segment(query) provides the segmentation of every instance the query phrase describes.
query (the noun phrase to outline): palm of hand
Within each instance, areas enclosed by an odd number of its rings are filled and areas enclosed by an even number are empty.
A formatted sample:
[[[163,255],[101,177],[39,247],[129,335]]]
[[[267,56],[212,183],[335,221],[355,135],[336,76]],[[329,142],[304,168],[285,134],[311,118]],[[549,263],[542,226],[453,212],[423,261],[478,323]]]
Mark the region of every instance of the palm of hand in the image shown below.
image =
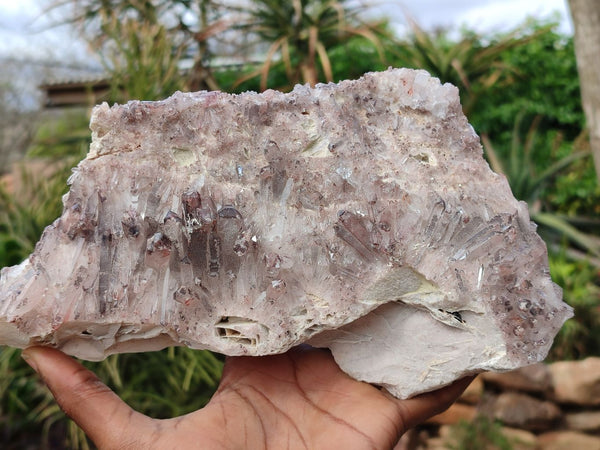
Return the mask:
[[[160,420],[150,418],[132,410],[92,374],[72,359],[53,349],[35,347],[25,351],[24,356],[41,375],[66,413],[72,417],[101,449],[132,448],[183,449],[201,448],[212,449],[326,449],[330,448],[379,449],[392,448],[404,431],[431,416],[447,408],[460,394],[470,380],[466,379],[444,389],[408,400],[397,400],[375,387],[352,379],[339,369],[328,351],[300,347],[281,355],[258,357],[232,357],[227,359],[219,389],[205,408],[177,418]]]

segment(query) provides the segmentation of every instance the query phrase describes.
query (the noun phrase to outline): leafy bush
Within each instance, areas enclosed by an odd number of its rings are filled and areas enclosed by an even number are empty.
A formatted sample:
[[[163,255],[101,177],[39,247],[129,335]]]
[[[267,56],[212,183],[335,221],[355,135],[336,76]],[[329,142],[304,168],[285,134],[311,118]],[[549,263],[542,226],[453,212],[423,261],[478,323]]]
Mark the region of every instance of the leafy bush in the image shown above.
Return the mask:
[[[500,141],[506,146],[510,145],[512,127],[516,116],[524,115],[524,123],[529,123],[535,115],[544,118],[539,127],[541,131],[556,129],[564,132],[567,140],[575,139],[583,129],[584,119],[581,103],[573,39],[558,33],[558,23],[530,21],[521,26],[521,33],[525,36],[535,36],[520,45],[511,47],[499,55],[501,64],[511,68],[509,88],[488,90],[473,111],[472,121],[476,130],[494,137],[496,143]]]
[[[564,300],[575,309],[575,317],[566,322],[556,338],[550,353],[550,359],[554,360],[571,359],[579,359],[587,356],[600,354],[600,295],[600,269],[584,260],[573,260],[563,251],[558,253],[550,252],[550,271],[554,281],[562,287]]]
[[[547,189],[546,201],[552,209],[571,218],[578,217],[588,217],[578,222],[583,229],[587,229],[591,232],[600,229],[600,186],[598,183],[593,161],[591,157],[573,163],[570,167],[568,171],[556,177],[555,183]],[[592,218],[599,220],[588,220]]]

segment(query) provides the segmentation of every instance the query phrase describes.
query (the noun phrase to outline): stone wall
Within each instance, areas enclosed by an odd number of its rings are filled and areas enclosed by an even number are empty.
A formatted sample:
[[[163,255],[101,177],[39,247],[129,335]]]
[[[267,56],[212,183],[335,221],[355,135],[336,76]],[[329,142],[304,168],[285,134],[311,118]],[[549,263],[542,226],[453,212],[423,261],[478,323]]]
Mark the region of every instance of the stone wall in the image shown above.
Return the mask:
[[[466,448],[477,448],[458,445],[457,440],[461,428],[458,424],[462,421],[463,431],[466,423],[473,423],[482,417],[489,419],[488,424],[496,422],[503,426],[493,426],[514,449],[585,450],[600,450],[600,357],[591,357],[584,360],[559,362],[548,364],[537,364],[507,373],[485,373],[478,376],[456,404],[446,411],[406,434],[395,450]]]

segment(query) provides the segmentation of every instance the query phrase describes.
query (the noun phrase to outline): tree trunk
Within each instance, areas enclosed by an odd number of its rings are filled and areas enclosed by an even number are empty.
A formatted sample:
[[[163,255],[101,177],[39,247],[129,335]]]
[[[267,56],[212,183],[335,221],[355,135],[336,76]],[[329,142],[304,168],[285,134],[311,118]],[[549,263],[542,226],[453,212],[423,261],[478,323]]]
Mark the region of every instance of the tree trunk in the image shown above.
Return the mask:
[[[600,182],[600,2],[596,0],[568,0],[575,29],[575,45],[577,64],[580,80],[583,108],[585,113],[590,136],[590,140],[597,176]]]

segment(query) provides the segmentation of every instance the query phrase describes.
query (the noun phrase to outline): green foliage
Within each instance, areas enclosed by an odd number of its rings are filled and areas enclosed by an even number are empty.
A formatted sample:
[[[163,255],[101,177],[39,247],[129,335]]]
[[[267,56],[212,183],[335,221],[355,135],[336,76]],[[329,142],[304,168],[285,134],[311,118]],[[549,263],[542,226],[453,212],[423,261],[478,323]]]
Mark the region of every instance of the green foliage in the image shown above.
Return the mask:
[[[104,52],[105,65],[110,68],[110,72],[112,76],[112,101],[123,102],[129,99],[150,100],[159,100],[167,97],[177,90],[182,90],[184,86],[184,81],[180,74],[178,65],[183,49],[173,50],[174,46],[164,26],[156,23],[141,22],[131,19],[123,19],[115,15],[105,21],[102,28],[106,36],[111,39],[113,45]]]
[[[181,82],[192,90],[211,89],[218,89],[210,69],[210,62],[213,57],[208,41],[229,28],[232,24],[231,19],[222,18],[221,2],[209,0],[59,0],[54,4],[54,8],[66,8],[67,21],[77,26],[85,40],[104,58],[111,53],[117,57],[117,65],[108,67],[117,71],[127,80],[137,77],[138,81],[148,80],[150,84],[146,87],[137,85],[142,91],[143,96],[134,96],[135,89],[126,89],[131,98],[159,99],[173,92],[168,90],[168,84]],[[193,57],[193,65],[186,77],[178,80],[171,72],[183,54]],[[147,58],[155,58],[157,73],[152,73],[152,62]],[[134,70],[139,65],[142,73],[138,74],[127,69]],[[160,80],[166,82],[161,94]],[[157,40],[155,49],[151,44],[153,39]],[[136,55],[140,57],[139,62],[131,57]],[[150,94],[144,93],[145,89],[150,89]],[[130,88],[135,86],[131,80]]]
[[[564,300],[575,309],[575,317],[567,321],[556,338],[549,357],[554,360],[573,359],[583,358],[587,356],[600,354],[600,334],[598,330],[600,326],[600,270],[585,260],[574,260],[568,257],[564,250],[558,253],[550,252],[550,271],[554,281],[562,287]]]
[[[36,419],[44,410],[48,413],[59,410],[49,393],[38,380],[31,376],[31,369],[20,357],[20,350],[11,348],[1,348],[0,353],[0,432],[2,436],[2,442],[9,443],[15,443],[16,448],[26,448],[21,443],[31,444],[29,435],[41,435],[46,434],[43,439],[47,439],[47,433],[44,429],[42,422]]]
[[[73,166],[86,154],[90,139],[85,114],[72,113],[66,115],[60,120],[50,120],[40,125],[36,137],[28,152],[28,157],[21,162],[20,171],[14,174],[13,192],[9,192],[6,187],[0,184],[0,267],[18,264],[30,254],[42,233],[43,229],[59,217],[62,210],[62,196],[68,189],[66,181]]]
[[[452,427],[453,429],[451,441],[448,446],[449,449],[456,450],[479,450],[483,449],[492,450],[513,450],[514,443],[502,433],[502,428],[500,423],[493,421],[482,415],[478,415],[473,421],[469,422],[462,420],[456,425]]]
[[[232,8],[247,18],[234,28],[256,36],[259,42],[266,43],[268,47],[264,61],[260,68],[249,73],[239,79],[238,84],[260,76],[260,90],[265,90],[269,85],[269,77],[274,65],[283,67],[287,80],[284,90],[300,82],[314,85],[319,81],[333,81],[334,75],[329,50],[347,42],[353,37],[358,36],[369,42],[376,48],[381,59],[383,59],[383,48],[381,44],[380,36],[385,31],[381,24],[363,22],[359,17],[364,10],[364,6],[352,5],[346,0],[298,0],[287,2],[281,2],[277,0],[253,0],[247,5]]]
[[[344,79],[355,79],[370,71],[385,70],[388,66],[382,59],[377,46],[362,36],[351,36],[347,41],[337,44],[327,50],[327,54],[331,64],[332,81],[337,82]],[[259,73],[261,69],[257,69],[256,65],[248,65],[242,71],[232,70],[214,73],[216,81],[223,90],[238,93],[248,91],[258,92],[262,89]],[[294,78],[289,78],[283,62],[271,64],[265,86],[282,90],[287,90],[293,87]],[[392,45],[391,41],[387,41],[382,37],[381,42],[386,48]],[[319,79],[324,80],[323,75],[319,73]]]
[[[240,93],[248,91],[257,92],[261,91],[261,81],[257,73],[256,65],[250,64],[244,67],[240,70],[231,70],[215,73],[215,80],[224,91],[235,93]],[[283,64],[271,66],[268,74],[266,83],[269,88],[276,89],[284,91],[290,88],[289,82]]]
[[[210,352],[178,347],[171,347],[159,352],[112,355],[100,363],[84,363],[102,378],[125,401],[135,409],[155,418],[166,418],[175,417],[199,409],[207,403],[216,388],[222,369],[222,362]]]
[[[0,266],[14,265],[19,263],[32,252],[44,228],[60,215],[62,208],[61,198],[67,189],[65,173],[68,167],[61,165],[52,174],[36,174],[33,169],[23,165],[21,169],[20,190],[14,195],[8,192],[4,186],[0,185]]]
[[[167,418],[179,416],[203,407],[211,397],[221,376],[222,361],[208,351],[197,351],[186,348],[169,348],[159,352],[114,355],[99,363],[84,362],[85,366],[91,369],[128,404],[138,411],[155,418]],[[32,445],[36,448],[56,448],[83,449],[90,448],[87,438],[75,424],[65,416],[39,378],[32,376],[32,370],[20,357],[20,350],[5,347],[0,349],[0,441],[15,443],[15,449]]]
[[[379,71],[387,69],[389,65],[386,61],[388,61],[388,49],[393,47],[393,42],[385,37],[385,27],[382,23],[379,28],[384,35],[379,36],[381,46],[386,50],[382,60],[380,48],[371,41],[361,36],[353,36],[345,42],[334,46],[328,50],[328,54],[331,61],[333,81],[336,82],[346,79],[357,79],[365,73],[371,71]]]
[[[573,162],[568,171],[558,176],[555,182],[547,191],[546,199],[552,209],[560,213],[570,217],[587,216],[600,219],[600,186],[597,180],[595,169],[592,158],[587,158]],[[600,221],[585,221],[580,221],[580,226],[591,231],[600,229]]]
[[[524,115],[526,121],[530,121],[535,116],[543,117],[541,124],[542,130],[555,129],[562,131],[569,140],[577,137],[583,128],[584,118],[581,102],[573,39],[560,34],[556,23],[537,22],[532,21],[525,24],[521,32],[525,36],[535,36],[521,45],[517,45],[499,54],[501,64],[511,68],[510,89],[490,89],[473,110],[473,124],[478,131],[493,136],[497,142],[507,145],[510,143],[512,126],[517,115]]]
[[[449,30],[440,30],[434,34],[426,32],[413,22],[412,33],[406,41],[400,41],[392,52],[394,65],[424,69],[444,82],[450,82],[459,88],[464,112],[468,115],[477,108],[480,99],[488,96],[492,91],[503,92],[507,86],[511,85],[516,67],[511,61],[505,61],[502,56],[518,48],[524,47],[546,31],[545,27],[525,34],[520,28],[508,34],[486,38],[471,31],[464,30],[458,42],[451,38]]]
[[[496,151],[488,136],[482,135],[486,155],[493,170],[506,176],[515,197],[528,203],[531,217],[540,227],[539,231],[548,243],[559,243],[564,237],[579,247],[595,256],[600,256],[600,238],[584,232],[575,227],[570,221],[569,217],[559,215],[548,209],[543,195],[548,184],[573,163],[584,158],[591,158],[590,152],[586,150],[567,153],[557,158],[557,149],[561,141],[560,135],[555,135],[555,141],[550,148],[538,145],[539,129],[539,117],[534,119],[527,132],[525,140],[521,138],[520,126],[521,114],[515,121],[510,152],[504,155]],[[545,156],[545,162],[543,166],[535,164],[535,152],[543,152]]]
[[[86,155],[91,141],[89,126],[89,118],[86,111],[78,110],[69,111],[57,118],[51,117],[39,123],[34,139],[27,152],[27,158],[41,158],[49,161],[69,163],[73,166]],[[27,159],[23,160],[26,164]]]

